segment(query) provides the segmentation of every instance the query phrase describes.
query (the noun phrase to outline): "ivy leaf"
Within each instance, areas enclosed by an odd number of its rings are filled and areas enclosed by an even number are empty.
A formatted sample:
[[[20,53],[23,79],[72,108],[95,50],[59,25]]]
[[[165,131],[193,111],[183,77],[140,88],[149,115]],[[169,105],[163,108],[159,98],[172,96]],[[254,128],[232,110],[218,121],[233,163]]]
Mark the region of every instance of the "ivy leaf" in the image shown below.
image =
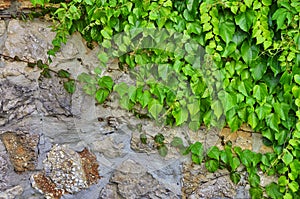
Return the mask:
[[[64,81],[63,85],[67,92],[73,94],[74,93],[76,88],[75,84],[75,80],[70,80],[65,82]]]
[[[267,85],[263,83],[262,83],[258,85],[256,85],[254,86],[253,91],[253,97],[255,98],[259,101],[263,101],[267,97],[268,93]]]
[[[152,98],[151,93],[147,90],[145,91],[144,92],[142,98],[141,104],[144,109],[147,105],[148,105]]]
[[[252,171],[249,175],[249,179],[248,179],[251,186],[252,187],[258,187],[260,183],[260,179],[259,175],[255,174],[257,173],[252,173]]]
[[[209,160],[205,162],[205,166],[209,172],[213,172],[217,171],[217,170],[219,166],[219,162],[216,160]]]
[[[194,154],[198,156],[203,156],[203,149],[204,151],[202,143],[198,142],[196,142],[190,146],[190,151]]]
[[[272,20],[276,20],[277,26],[277,30],[281,29],[284,23],[287,16],[288,10],[285,8],[279,8],[279,10],[278,8],[274,14],[273,13]]]
[[[267,195],[271,197],[273,199],[280,199],[284,196],[283,195],[280,191],[280,187],[276,183],[272,182],[271,184],[267,185],[265,189],[266,189]]]
[[[98,103],[102,104],[106,99],[109,94],[109,91],[106,89],[100,89],[96,91],[95,97],[98,102]]]
[[[194,100],[193,102],[187,105],[190,115],[193,116],[197,114],[200,110],[200,102],[198,100]]]
[[[214,146],[212,146],[208,151],[207,156],[211,158],[219,161],[219,157],[221,152],[220,151],[218,147]]]
[[[160,133],[159,133],[155,135],[154,140],[155,142],[159,144],[163,144],[165,139],[164,135],[163,135]]]
[[[230,166],[232,170],[233,171],[237,169],[240,165],[240,162],[238,158],[237,157],[233,157],[230,161]]]
[[[241,53],[242,57],[246,64],[250,64],[255,60],[257,59],[259,51],[258,47],[255,45],[251,45],[249,41],[247,40],[245,40],[242,45],[241,48]]]
[[[83,82],[89,84],[94,84],[95,82],[95,81],[92,77],[92,76],[86,73],[82,73],[76,78],[81,82]]]
[[[272,110],[272,106],[270,104],[266,103],[264,105],[260,106],[259,107],[255,109],[255,113],[257,114],[259,120],[261,120],[265,118],[266,118],[266,116],[270,114]]]
[[[296,74],[295,76],[294,74],[294,79],[297,84],[300,85],[300,75]]]
[[[289,183],[288,186],[291,190],[293,192],[297,192],[299,189],[299,184],[295,181],[293,181]]]
[[[144,133],[140,135],[140,139],[143,144],[147,144],[147,137],[145,133]]]
[[[213,111],[214,111],[215,116],[216,114],[217,119],[219,119],[223,113],[223,108],[221,102],[218,100],[214,100],[216,101],[213,101],[211,106]]]
[[[111,77],[109,76],[104,76],[100,78],[99,77],[98,84],[101,88],[105,88],[109,90],[110,91],[112,91],[112,88],[114,83]]]
[[[279,103],[277,102],[273,104],[273,106],[276,114],[277,113],[279,115],[282,120],[284,120],[288,119],[288,115],[290,108],[290,106],[288,104],[284,103]]]
[[[267,68],[267,63],[266,63],[262,60],[258,60],[260,61],[256,61],[254,65],[250,68],[251,74],[252,76],[255,81],[260,80],[266,72]]]
[[[242,124],[242,122],[237,115],[236,115],[232,117],[228,122],[230,128],[232,132],[234,132],[238,130]]]
[[[255,19],[255,14],[253,10],[247,10],[246,12],[242,12],[238,15],[235,17],[235,21],[238,26],[239,24],[239,26],[243,31],[248,32],[253,23],[254,17]]]
[[[285,164],[287,167],[293,160],[293,156],[288,150],[284,150],[284,154],[282,158],[282,160]]]
[[[153,100],[148,104],[148,108],[149,112],[152,116],[153,117],[157,120],[159,115],[163,108],[163,107],[159,102],[159,101],[155,99],[151,99]]]
[[[238,184],[241,178],[240,174],[237,172],[231,172],[230,174],[230,178],[234,184]]]
[[[104,52],[100,53],[98,56],[99,60],[103,63],[107,63],[109,59],[108,55]]]
[[[253,112],[249,114],[248,118],[248,122],[252,128],[252,129],[256,129],[255,128],[258,124],[259,121],[257,116],[256,116],[255,112]]]
[[[188,117],[188,110],[185,108],[180,108],[180,109],[172,111],[172,115],[173,115],[176,121],[176,124],[177,126],[180,125],[186,121],[187,121]]]
[[[170,142],[171,146],[175,147],[179,147],[183,146],[183,140],[179,137],[174,137],[171,143]]]
[[[235,32],[235,24],[232,22],[227,21],[223,23],[219,23],[220,37],[221,35],[221,37],[226,43],[227,44],[231,41],[232,41],[233,36]]]
[[[277,114],[272,113],[270,114],[266,117],[266,122],[269,127],[277,132],[279,132],[279,128],[278,126],[280,122],[280,120]]]
[[[253,0],[246,0],[244,1],[247,7],[250,8],[252,6]]]
[[[166,156],[168,153],[168,149],[164,144],[162,145],[157,146],[157,148],[160,156],[161,155],[162,157],[166,157]]]
[[[126,110],[131,110],[131,108],[132,108],[134,104],[131,102],[128,96],[129,95],[124,95],[120,100],[120,102],[119,102],[122,108],[124,108]]]
[[[57,74],[58,74],[58,77],[65,78],[69,78],[70,77],[70,73],[67,71],[62,69],[60,70],[59,70]]]
[[[115,91],[119,94],[121,98],[128,92],[128,88],[129,88],[127,84],[123,82],[120,83],[115,85],[114,87],[114,91]]]
[[[259,187],[251,187],[249,191],[252,199],[260,199],[264,197],[262,197],[263,195],[263,190]]]

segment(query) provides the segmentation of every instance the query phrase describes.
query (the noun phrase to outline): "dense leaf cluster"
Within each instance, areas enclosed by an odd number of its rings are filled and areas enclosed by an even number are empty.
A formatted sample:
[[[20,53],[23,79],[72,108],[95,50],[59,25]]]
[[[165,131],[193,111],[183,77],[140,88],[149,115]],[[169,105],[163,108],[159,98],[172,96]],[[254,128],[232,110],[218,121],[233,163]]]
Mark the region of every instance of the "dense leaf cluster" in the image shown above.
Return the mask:
[[[57,33],[53,43],[54,49],[48,52],[50,56],[59,50],[61,43],[65,43],[69,34],[79,31],[88,42],[96,41],[103,47],[98,59],[104,64],[112,57],[119,57],[121,68],[131,68],[136,79],[136,85],[116,84],[108,77],[101,77],[100,72],[96,73],[97,77],[91,77],[87,74],[83,74],[80,79],[86,83],[85,89],[88,94],[94,95],[98,102],[103,102],[111,91],[116,91],[121,97],[120,103],[124,109],[131,110],[146,109],[150,117],[166,123],[180,125],[187,122],[190,128],[197,130],[202,123],[207,125],[228,124],[234,132],[244,123],[249,124],[254,130],[262,133],[265,144],[273,146],[274,154],[260,154],[229,147],[222,151],[213,146],[205,156],[207,169],[212,171],[225,166],[231,171],[231,177],[234,182],[238,182],[240,177],[236,170],[237,166],[241,163],[246,167],[251,187],[250,191],[252,198],[261,198],[263,192],[259,184],[258,168],[269,174],[279,175],[278,183],[273,183],[266,187],[266,193],[272,198],[299,198],[300,134],[300,2],[296,0],[205,0],[201,1],[193,0],[109,0],[73,0],[68,3],[61,3],[52,16],[57,22],[54,27]],[[200,163],[204,159],[202,145],[196,142],[189,147],[194,163]],[[35,4],[44,5],[48,0],[31,0]],[[159,145],[163,154],[167,151],[161,141]],[[203,59],[203,47],[206,53]]]

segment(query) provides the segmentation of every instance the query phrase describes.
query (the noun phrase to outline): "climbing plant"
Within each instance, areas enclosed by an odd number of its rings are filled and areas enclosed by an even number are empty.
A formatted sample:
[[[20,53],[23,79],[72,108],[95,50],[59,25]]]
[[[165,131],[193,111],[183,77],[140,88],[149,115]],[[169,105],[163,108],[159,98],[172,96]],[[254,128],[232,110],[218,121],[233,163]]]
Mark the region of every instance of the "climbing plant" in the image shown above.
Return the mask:
[[[54,48],[47,53],[52,57],[67,40],[68,36],[77,30],[91,44],[96,41],[102,49],[98,57],[104,67],[111,58],[118,58],[122,69],[129,68],[136,79],[136,85],[128,85],[124,83],[115,84],[110,77],[101,75],[101,69],[95,69],[93,74],[82,74],[79,79],[84,85],[85,93],[94,96],[99,103],[103,103],[112,91],[119,93],[121,106],[128,110],[137,112],[141,109],[146,109],[148,116],[168,125],[188,123],[189,127],[195,131],[203,123],[208,126],[218,124],[222,126],[227,124],[235,132],[243,123],[247,123],[256,131],[262,133],[264,143],[274,148],[274,153],[260,154],[227,145],[223,151],[215,147],[210,148],[205,154],[201,143],[195,142],[185,149],[177,137],[171,146],[182,148],[183,153],[191,153],[193,162],[200,164],[204,160],[208,170],[213,172],[220,168],[226,168],[230,171],[233,182],[238,183],[240,178],[237,168],[240,164],[244,165],[248,173],[248,179],[251,186],[250,193],[252,198],[262,198],[263,192],[257,172],[261,170],[270,175],[278,175],[278,183],[273,182],[264,189],[270,198],[299,198],[300,134],[300,2],[296,0],[243,0],[188,0],[184,1],[178,0],[72,0],[68,2],[61,2],[59,8],[51,9],[51,15],[54,20],[53,28],[57,34],[52,43]],[[162,156],[168,152],[161,133],[155,140]],[[48,0],[31,0],[34,5],[44,6],[52,2]],[[146,142],[146,137],[142,134],[141,141]]]

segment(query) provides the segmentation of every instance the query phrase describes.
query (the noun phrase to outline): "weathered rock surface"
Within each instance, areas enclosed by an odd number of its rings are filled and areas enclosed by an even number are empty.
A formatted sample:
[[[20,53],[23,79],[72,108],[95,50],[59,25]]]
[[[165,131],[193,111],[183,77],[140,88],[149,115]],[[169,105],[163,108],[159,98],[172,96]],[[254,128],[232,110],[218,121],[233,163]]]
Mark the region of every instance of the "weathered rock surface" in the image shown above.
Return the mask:
[[[226,170],[220,170],[214,173],[209,173],[205,168],[204,164],[200,165],[194,165],[189,163],[183,164],[183,174],[184,172],[183,180],[182,193],[183,198],[225,198],[251,198],[247,193],[248,192],[245,188],[242,181],[238,185],[234,185],[229,176],[229,172]],[[242,190],[239,190],[241,185]],[[237,193],[238,189],[240,193]]]
[[[55,145],[47,155],[47,159],[44,160],[44,172],[35,174],[31,176],[32,186],[45,195],[48,198],[60,198],[63,194],[68,193],[72,194],[78,192],[82,189],[84,189],[91,185],[96,183],[100,177],[98,171],[98,164],[96,161],[96,157],[92,154],[86,149],[79,153],[63,145],[64,146]]]
[[[147,171],[143,166],[131,160],[127,160],[121,164],[113,175],[109,184],[105,188],[101,190],[100,194],[100,198],[126,198],[130,199],[145,198],[180,198],[180,196],[176,195],[171,191],[167,188],[162,185],[149,173]]]
[[[9,155],[11,161],[14,167],[15,171],[20,172],[31,170],[35,170],[35,166],[37,162],[38,149],[37,148],[39,137],[38,135],[30,135],[29,133],[21,132],[6,132],[1,135],[1,139],[4,144]]]
[[[44,63],[47,62],[48,57],[47,56],[47,51],[52,47],[51,41],[56,34],[51,31],[50,24],[45,23],[27,22],[27,23],[16,20],[11,20],[8,25],[7,30],[7,37],[6,41],[4,45],[3,54],[12,58],[16,56],[23,60],[28,60],[26,61],[33,62],[41,59]]]
[[[70,116],[72,115],[71,110],[71,94],[67,93],[63,86],[62,81],[62,80],[52,73],[52,78],[48,78],[42,77],[39,78],[39,100],[41,101],[42,105],[41,109],[39,110],[41,111],[46,115],[61,115]]]
[[[14,199],[18,197],[22,194],[23,190],[23,188],[22,187],[18,185],[19,186],[16,186],[12,188],[8,189],[3,192],[0,192],[0,198],[3,199]]]

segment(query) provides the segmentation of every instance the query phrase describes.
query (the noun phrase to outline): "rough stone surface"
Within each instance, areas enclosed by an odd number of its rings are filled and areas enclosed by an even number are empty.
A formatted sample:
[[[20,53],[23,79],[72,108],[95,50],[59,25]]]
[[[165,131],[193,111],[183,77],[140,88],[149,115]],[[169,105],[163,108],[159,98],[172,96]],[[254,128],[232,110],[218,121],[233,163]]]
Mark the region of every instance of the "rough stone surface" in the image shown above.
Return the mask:
[[[4,155],[2,154],[0,154],[0,190],[2,190],[5,186],[6,188],[6,183],[5,183],[7,180],[8,164],[6,159]]]
[[[35,167],[38,153],[37,148],[39,137],[38,135],[30,135],[29,133],[19,132],[6,132],[1,135],[2,142],[4,143],[4,144],[9,154],[10,159],[14,167],[15,171],[20,172],[31,170],[35,170]]]
[[[242,180],[239,185],[234,185],[229,176],[229,172],[226,170],[219,170],[214,173],[209,173],[206,169],[204,165],[193,165],[189,163],[183,164],[183,174],[184,172],[183,181],[182,193],[183,198],[237,198],[237,191],[242,182]],[[250,198],[249,194],[244,196],[243,198]],[[238,194],[241,196],[241,193]],[[241,192],[245,192],[244,190]]]
[[[46,115],[62,115],[71,116],[71,98],[70,94],[67,93],[63,86],[62,81],[62,80],[57,77],[52,73],[52,78],[48,78],[40,77],[39,80],[39,98],[42,104],[42,109],[41,109],[44,113]]]
[[[15,84],[6,79],[7,80],[0,80],[0,95],[6,97],[1,98],[0,101],[0,126],[1,126],[14,120],[19,120],[35,112],[36,108],[34,102],[34,96],[32,88],[31,88],[24,86]]]
[[[49,198],[60,198],[63,194],[68,193],[73,194],[93,184],[97,183],[100,177],[98,171],[98,164],[95,155],[89,152],[89,150],[85,149],[79,153],[71,149],[66,146],[55,145],[47,155],[47,159],[44,160],[44,172],[35,174],[31,176],[32,186],[46,195]]]
[[[10,20],[7,30],[7,38],[3,50],[3,54],[10,57],[14,57],[16,56],[23,60],[26,60],[32,62],[39,60],[42,60],[44,63],[47,62],[47,52],[51,47],[51,39],[53,39],[56,33],[51,32],[50,25],[51,24],[43,23],[27,22],[26,24],[17,20]]]
[[[0,198],[3,199],[14,199],[21,195],[23,191],[23,188],[22,187],[18,185],[19,186],[16,186],[12,188],[5,190],[4,192],[0,192]]]
[[[167,188],[162,185],[149,173],[147,171],[143,166],[131,160],[127,160],[123,162],[113,175],[111,179],[109,184],[100,192],[100,198],[126,198],[130,199],[141,198],[181,198],[173,193]]]

